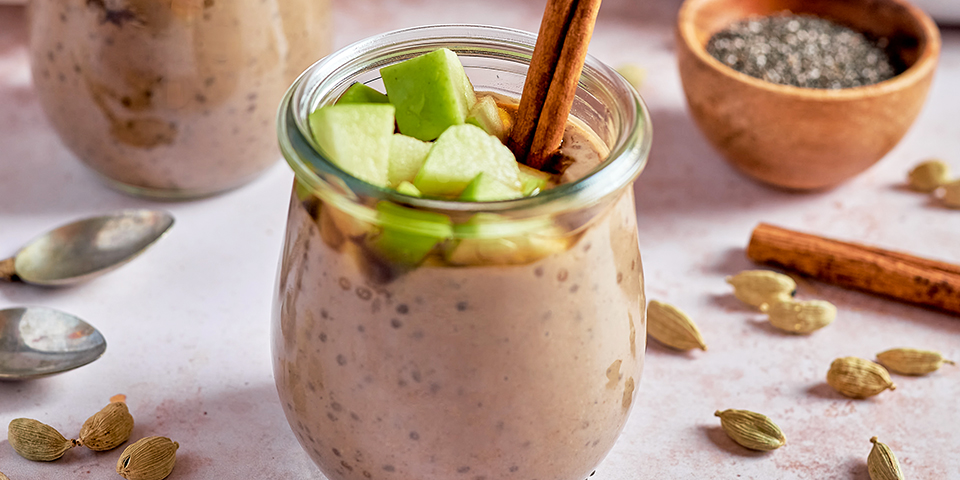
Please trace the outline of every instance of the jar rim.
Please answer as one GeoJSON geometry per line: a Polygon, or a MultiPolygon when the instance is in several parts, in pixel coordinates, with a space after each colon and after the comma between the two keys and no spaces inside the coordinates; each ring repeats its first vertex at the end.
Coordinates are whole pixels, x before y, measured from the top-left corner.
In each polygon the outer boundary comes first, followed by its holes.
{"type": "Polygon", "coordinates": [[[536,34],[516,29],[496,26],[468,24],[441,24],[400,29],[369,37],[347,46],[323,58],[304,71],[286,92],[279,108],[277,126],[281,151],[299,181],[314,191],[331,183],[322,179],[316,168],[322,169],[324,174],[333,175],[339,186],[357,196],[388,200],[421,209],[448,212],[527,212],[574,201],[578,207],[593,204],[631,184],[645,167],[652,144],[652,129],[648,108],[636,90],[617,72],[588,54],[580,80],[580,89],[585,88],[585,79],[607,90],[609,95],[617,97],[617,107],[610,110],[618,117],[618,128],[606,159],[586,175],[574,181],[548,189],[534,196],[494,202],[465,202],[432,198],[418,198],[401,194],[392,189],[369,184],[349,174],[325,157],[314,141],[307,123],[307,116],[340,86],[353,81],[349,69],[360,58],[369,58],[382,51],[402,51],[409,48],[451,48],[459,54],[485,45],[511,48],[529,65],[536,39],[536,34]]]}

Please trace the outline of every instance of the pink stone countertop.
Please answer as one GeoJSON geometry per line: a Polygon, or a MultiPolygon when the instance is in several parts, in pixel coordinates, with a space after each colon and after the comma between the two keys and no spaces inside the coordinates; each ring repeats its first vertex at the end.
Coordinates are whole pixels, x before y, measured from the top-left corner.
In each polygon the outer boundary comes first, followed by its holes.
{"type": "MultiPolygon", "coordinates": [[[[839,317],[833,325],[807,338],[779,334],[733,299],[723,277],[754,266],[743,257],[751,229],[761,221],[960,263],[960,212],[942,209],[927,197],[903,189],[906,171],[921,158],[940,156],[960,172],[960,30],[944,30],[942,60],[926,106],[909,134],[885,159],[857,178],[829,192],[801,195],[772,190],[740,177],[713,152],[686,112],[673,52],[672,24],[679,1],[606,0],[590,51],[611,65],[638,64],[650,72],[641,92],[651,108],[655,131],[653,155],[636,188],[648,297],[675,303],[697,320],[711,350],[680,355],[650,343],[634,409],[622,437],[594,475],[595,480],[675,479],[868,479],[865,461],[875,434],[892,447],[910,479],[960,479],[960,367],[949,367],[924,378],[895,377],[899,389],[862,402],[839,397],[823,381],[833,358],[852,355],[870,358],[877,352],[900,345],[932,349],[960,358],[960,318],[814,282],[801,280],[801,297],[826,299],[838,305],[839,317]],[[724,436],[713,411],[728,408],[750,409],[770,415],[787,434],[787,446],[763,455],[742,449],[724,436]]],[[[143,256],[112,274],[77,287],[51,290],[22,285],[0,284],[0,308],[39,303],[72,312],[98,326],[110,344],[103,359],[70,373],[30,382],[0,383],[0,425],[20,416],[40,419],[71,434],[114,394],[124,393],[137,422],[132,438],[165,434],[181,443],[172,479],[323,478],[298,445],[283,416],[273,383],[268,340],[272,292],[292,174],[280,163],[251,185],[218,197],[192,202],[159,204],[122,195],[104,186],[64,149],[42,115],[30,84],[21,7],[0,6],[0,256],[9,255],[35,234],[70,219],[124,207],[160,207],[175,213],[178,222],[168,236],[143,256]]],[[[543,1],[335,0],[338,46],[388,29],[437,22],[491,23],[536,30],[543,1]]],[[[14,480],[57,478],[112,480],[118,451],[95,453],[77,448],[55,463],[33,463],[17,456],[0,430],[0,470],[14,480]]]]}

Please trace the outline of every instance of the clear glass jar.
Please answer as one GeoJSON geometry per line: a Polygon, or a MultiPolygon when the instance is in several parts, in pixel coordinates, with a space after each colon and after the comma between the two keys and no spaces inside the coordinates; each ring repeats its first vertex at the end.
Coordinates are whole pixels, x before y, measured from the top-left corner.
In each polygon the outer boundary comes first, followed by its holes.
{"type": "Polygon", "coordinates": [[[302,70],[329,52],[332,40],[330,0],[170,0],[163,2],[139,0],[29,1],[30,54],[34,83],[44,112],[64,143],[80,160],[118,188],[139,195],[174,198],[204,196],[237,187],[255,178],[279,159],[273,128],[276,108],[288,86],[302,70]]]}
{"type": "Polygon", "coordinates": [[[272,337],[275,378],[286,417],[304,449],[329,479],[408,478],[447,480],[454,478],[583,480],[610,450],[627,420],[641,372],[645,343],[645,305],[632,184],[646,162],[651,140],[650,119],[638,95],[619,75],[593,58],[588,59],[573,113],[611,149],[606,162],[585,177],[527,198],[503,202],[473,203],[414,198],[367,184],[346,174],[319,153],[307,129],[307,115],[318,106],[332,103],[355,80],[379,87],[379,68],[444,46],[457,52],[477,90],[519,98],[535,38],[529,33],[494,27],[456,25],[421,27],[384,34],[354,44],[313,65],[290,89],[280,108],[278,132],[283,153],[296,175],[275,297],[272,337]],[[391,240],[411,247],[403,255],[391,257],[376,249],[391,240]],[[453,227],[437,233],[438,217],[453,227]],[[483,217],[486,228],[468,228],[483,217]]]}

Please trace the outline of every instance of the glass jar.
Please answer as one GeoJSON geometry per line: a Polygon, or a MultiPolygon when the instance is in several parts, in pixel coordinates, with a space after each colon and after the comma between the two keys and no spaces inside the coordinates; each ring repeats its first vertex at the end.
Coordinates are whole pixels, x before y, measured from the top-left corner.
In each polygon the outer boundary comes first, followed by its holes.
{"type": "Polygon", "coordinates": [[[332,41],[329,0],[170,0],[163,2],[140,0],[30,0],[29,5],[30,56],[35,87],[44,112],[66,146],[88,166],[119,189],[143,196],[178,198],[198,197],[224,191],[249,182],[279,159],[273,128],[276,109],[287,87],[302,70],[328,52],[332,41]]]}
{"type": "Polygon", "coordinates": [[[527,198],[502,202],[474,203],[415,198],[373,186],[346,174],[318,152],[307,127],[307,115],[317,107],[332,103],[355,80],[380,88],[378,68],[442,47],[456,51],[476,89],[518,99],[535,40],[532,34],[495,27],[457,25],[422,27],[388,33],[354,44],[313,65],[289,90],[278,115],[281,149],[296,175],[276,292],[272,334],[275,381],[288,422],[307,453],[331,480],[394,478],[445,480],[454,478],[583,480],[610,450],[628,418],[641,372],[645,343],[645,305],[632,184],[646,162],[651,140],[650,120],[639,96],[617,73],[589,57],[572,113],[611,150],[606,160],[588,176],[527,198]]]}

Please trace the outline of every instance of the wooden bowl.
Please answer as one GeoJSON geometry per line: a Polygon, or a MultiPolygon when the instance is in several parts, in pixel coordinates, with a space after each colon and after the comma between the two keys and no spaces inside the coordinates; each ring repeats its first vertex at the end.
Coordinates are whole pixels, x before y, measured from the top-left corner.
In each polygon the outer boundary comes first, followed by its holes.
{"type": "Polygon", "coordinates": [[[933,21],[919,9],[902,0],[686,0],[679,13],[677,36],[680,75],[692,116],[712,144],[739,170],[763,182],[785,188],[803,190],[821,189],[834,186],[865,170],[881,158],[899,142],[920,111],[930,86],[941,46],[939,32],[933,21]],[[705,47],[713,34],[742,19],[785,12],[811,14],[834,21],[877,38],[885,37],[890,40],[892,58],[907,68],[892,79],[869,86],[835,90],[810,89],[774,84],[741,73],[725,65],[708,54],[705,47]]]}

